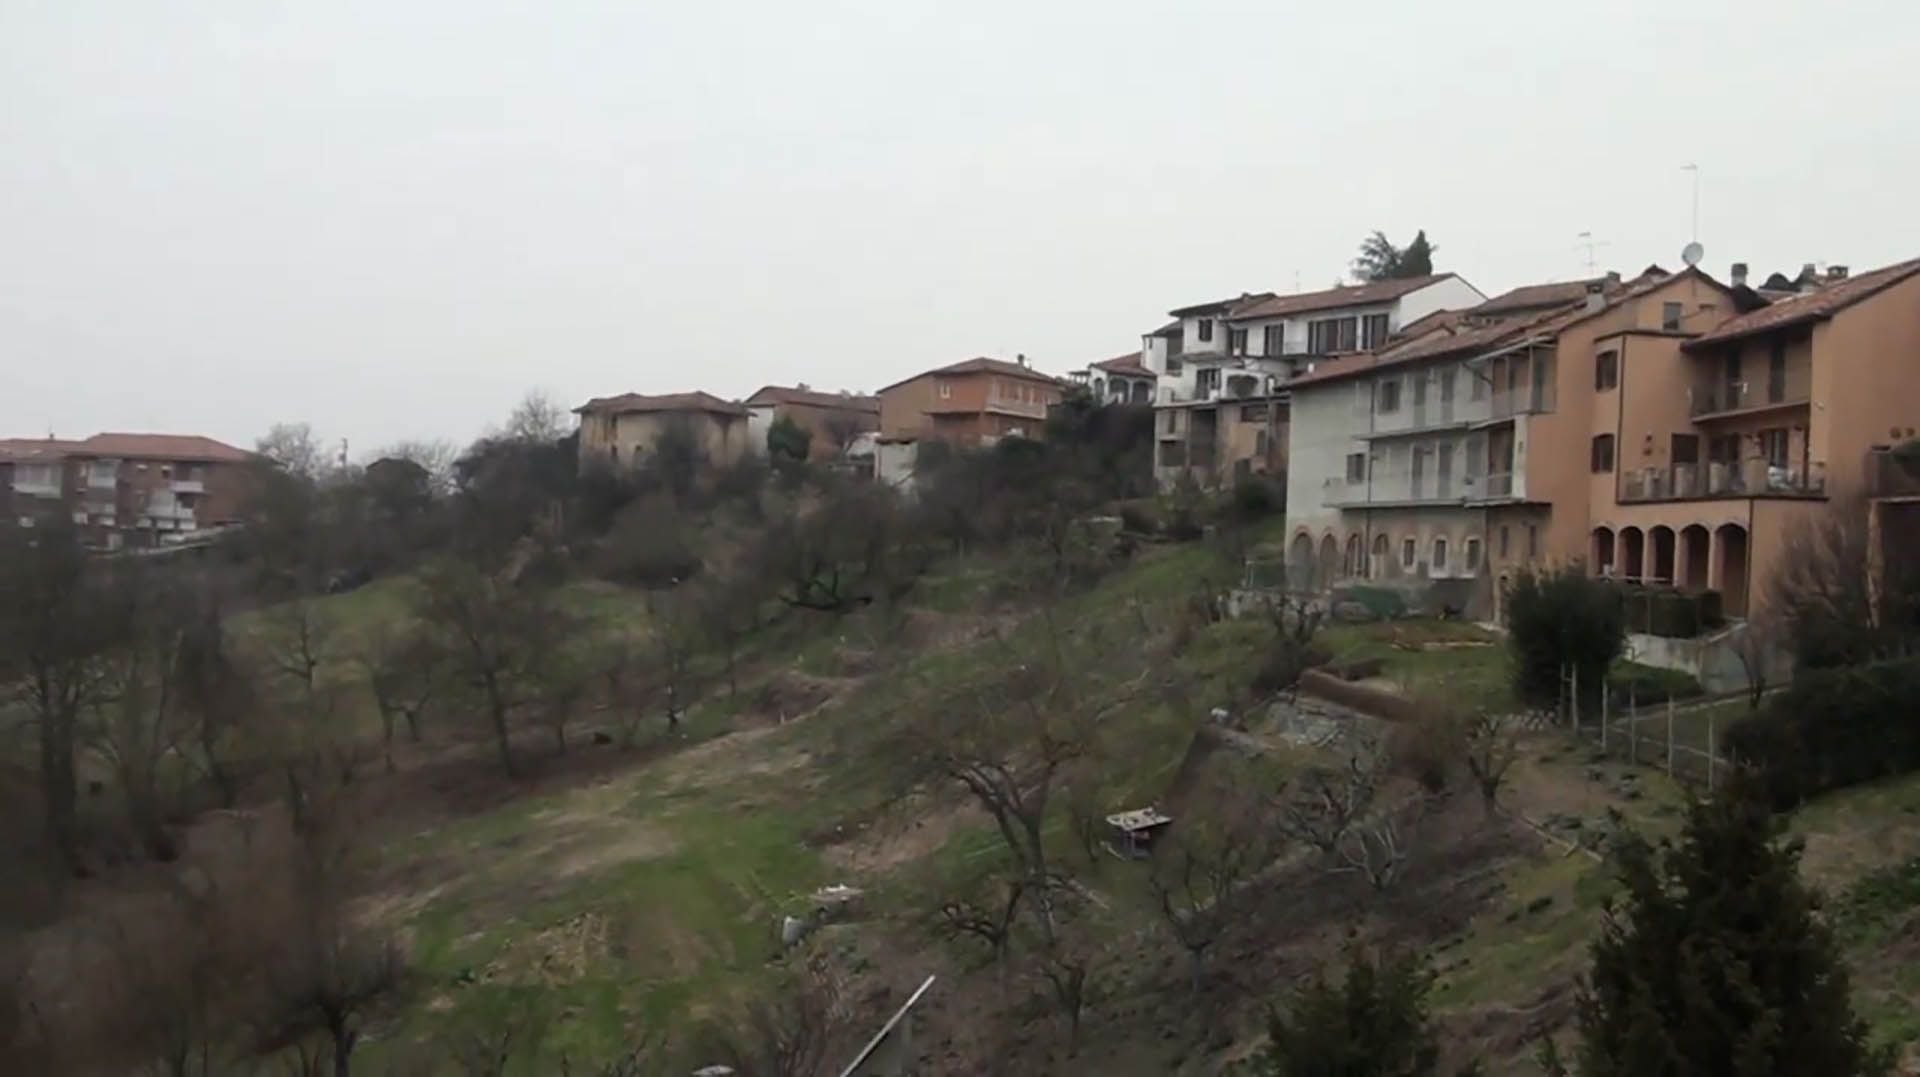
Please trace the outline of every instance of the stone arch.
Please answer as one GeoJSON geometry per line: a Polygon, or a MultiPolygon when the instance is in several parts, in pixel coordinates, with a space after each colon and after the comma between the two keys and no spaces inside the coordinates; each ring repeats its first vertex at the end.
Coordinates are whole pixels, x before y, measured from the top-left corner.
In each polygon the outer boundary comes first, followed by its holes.
{"type": "Polygon", "coordinates": [[[1595,528],[1592,534],[1591,549],[1591,556],[1595,574],[1603,577],[1615,575],[1616,566],[1616,551],[1615,532],[1609,527],[1601,526],[1595,528]]]}
{"type": "Polygon", "coordinates": [[[1713,556],[1719,570],[1719,584],[1725,613],[1732,617],[1747,617],[1749,599],[1747,582],[1749,555],[1748,531],[1741,524],[1727,523],[1717,528],[1713,534],[1715,552],[1713,556]]]}
{"type": "Polygon", "coordinates": [[[1372,545],[1372,551],[1369,575],[1374,578],[1384,578],[1389,574],[1392,563],[1390,537],[1382,531],[1375,534],[1372,545]]]}
{"type": "Polygon", "coordinates": [[[1619,533],[1620,547],[1620,575],[1627,579],[1637,581],[1645,575],[1645,541],[1644,534],[1640,528],[1631,526],[1621,528],[1619,533]]]}
{"type": "Polygon", "coordinates": [[[1303,530],[1296,533],[1289,544],[1286,569],[1289,585],[1294,588],[1303,590],[1311,587],[1314,567],[1314,544],[1311,536],[1307,531],[1303,530]]]}
{"type": "Polygon", "coordinates": [[[1323,537],[1320,544],[1319,561],[1317,568],[1317,579],[1322,586],[1330,585],[1337,577],[1339,566],[1339,545],[1332,532],[1327,532],[1323,537]]]}
{"type": "Polygon", "coordinates": [[[1347,536],[1343,566],[1343,575],[1349,579],[1365,575],[1365,555],[1362,536],[1356,532],[1347,536]]]}
{"type": "Polygon", "coordinates": [[[1711,534],[1703,524],[1692,524],[1682,529],[1679,538],[1680,553],[1679,562],[1681,578],[1675,581],[1677,585],[1687,590],[1696,592],[1708,589],[1710,577],[1711,534]]]}

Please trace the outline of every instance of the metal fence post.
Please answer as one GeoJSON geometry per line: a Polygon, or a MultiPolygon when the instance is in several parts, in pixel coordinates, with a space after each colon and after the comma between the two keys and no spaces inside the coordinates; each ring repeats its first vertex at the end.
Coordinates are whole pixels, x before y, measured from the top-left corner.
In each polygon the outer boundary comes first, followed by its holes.
{"type": "Polygon", "coordinates": [[[1667,755],[1667,771],[1670,777],[1674,776],[1675,758],[1674,724],[1675,712],[1675,704],[1671,697],[1667,700],[1666,715],[1667,755]]]}

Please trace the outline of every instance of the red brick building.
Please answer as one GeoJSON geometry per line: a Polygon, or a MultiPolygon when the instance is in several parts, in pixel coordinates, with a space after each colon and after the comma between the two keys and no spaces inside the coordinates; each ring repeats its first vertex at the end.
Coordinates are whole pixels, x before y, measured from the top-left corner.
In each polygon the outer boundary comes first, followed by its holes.
{"type": "Polygon", "coordinates": [[[102,433],[80,441],[50,439],[0,439],[0,525],[27,527],[45,526],[58,517],[70,520],[87,546],[103,549],[176,544],[203,532],[238,522],[247,492],[253,454],[209,438],[189,435],[102,433]]]}

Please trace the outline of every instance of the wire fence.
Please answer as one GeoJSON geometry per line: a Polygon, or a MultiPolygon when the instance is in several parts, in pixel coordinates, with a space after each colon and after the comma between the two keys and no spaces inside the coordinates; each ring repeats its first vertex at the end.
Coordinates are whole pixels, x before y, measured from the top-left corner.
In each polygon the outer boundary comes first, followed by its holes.
{"type": "Polygon", "coordinates": [[[1722,752],[1722,735],[1730,721],[1726,700],[1676,702],[1670,699],[1644,705],[1631,696],[1621,698],[1613,693],[1611,685],[1603,682],[1597,694],[1581,691],[1577,669],[1565,668],[1562,675],[1562,690],[1558,712],[1559,721],[1578,737],[1596,745],[1606,757],[1662,770],[1678,781],[1705,787],[1710,793],[1730,772],[1734,762],[1722,752]]]}

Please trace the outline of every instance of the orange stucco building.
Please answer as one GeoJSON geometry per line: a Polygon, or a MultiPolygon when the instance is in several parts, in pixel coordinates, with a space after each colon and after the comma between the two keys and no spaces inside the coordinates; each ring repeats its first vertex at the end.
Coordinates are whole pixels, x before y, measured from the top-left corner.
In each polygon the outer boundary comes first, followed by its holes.
{"type": "Polygon", "coordinates": [[[1745,616],[1763,604],[1777,565],[1799,522],[1833,507],[1862,502],[1869,492],[1869,457],[1874,449],[1913,438],[1920,420],[1920,259],[1849,277],[1830,277],[1807,291],[1699,328],[1682,320],[1682,333],[1649,332],[1640,326],[1611,326],[1594,335],[1586,385],[1595,385],[1589,444],[1588,533],[1573,547],[1596,572],[1695,590],[1719,590],[1729,615],[1745,616]]]}
{"type": "Polygon", "coordinates": [[[879,390],[880,436],[887,438],[925,438],[964,444],[982,444],[1010,435],[1039,438],[1049,407],[1060,401],[1065,384],[1020,362],[974,358],[916,375],[879,390]]]}

